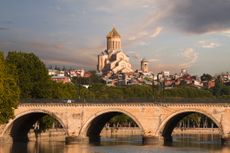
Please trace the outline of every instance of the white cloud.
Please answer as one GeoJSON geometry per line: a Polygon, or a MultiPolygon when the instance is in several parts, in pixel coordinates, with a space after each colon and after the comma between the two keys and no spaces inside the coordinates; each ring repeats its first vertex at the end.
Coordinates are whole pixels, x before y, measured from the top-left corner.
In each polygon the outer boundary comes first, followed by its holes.
{"type": "Polygon", "coordinates": [[[154,58],[150,59],[146,59],[151,63],[152,62],[157,62],[161,60],[154,58]]]}
{"type": "Polygon", "coordinates": [[[140,40],[139,45],[144,46],[148,45],[147,44],[146,42],[142,41],[141,42],[140,40]]]}
{"type": "Polygon", "coordinates": [[[153,38],[159,36],[159,35],[163,29],[163,28],[159,26],[155,28],[153,33],[151,32],[149,31],[151,30],[146,30],[140,31],[134,35],[128,38],[127,39],[127,40],[132,41],[139,41],[139,45],[147,45],[146,41],[144,41],[150,38],[153,38]]]}
{"type": "Polygon", "coordinates": [[[230,29],[228,30],[226,30],[222,32],[224,36],[229,37],[230,37],[230,29]]]}
{"type": "Polygon", "coordinates": [[[133,41],[137,39],[137,37],[133,36],[132,36],[128,38],[128,40],[133,41]]]}
{"type": "Polygon", "coordinates": [[[223,31],[224,33],[229,34],[230,34],[230,29],[228,30],[223,31]]]}
{"type": "Polygon", "coordinates": [[[180,64],[181,69],[182,68],[187,68],[189,67],[196,62],[198,57],[198,53],[192,48],[188,48],[184,49],[181,53],[182,58],[184,58],[185,62],[186,63],[180,64]]]}
{"type": "Polygon", "coordinates": [[[141,61],[142,58],[141,58],[140,54],[139,54],[134,51],[130,51],[128,52],[130,55],[130,57],[138,61],[138,62],[141,61]]]}
{"type": "Polygon", "coordinates": [[[160,34],[163,29],[162,27],[157,27],[154,32],[150,37],[152,38],[156,37],[160,34]]]}
{"type": "Polygon", "coordinates": [[[205,40],[201,40],[203,41],[199,41],[198,44],[203,48],[215,48],[220,46],[218,43],[205,40]]]}
{"type": "Polygon", "coordinates": [[[145,4],[147,5],[142,5],[143,8],[147,8],[151,6],[149,5],[145,4]]]}

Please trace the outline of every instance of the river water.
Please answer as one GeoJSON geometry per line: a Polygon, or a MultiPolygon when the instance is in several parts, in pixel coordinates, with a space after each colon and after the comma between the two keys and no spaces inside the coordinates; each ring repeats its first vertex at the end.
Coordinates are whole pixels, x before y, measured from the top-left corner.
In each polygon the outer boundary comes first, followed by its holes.
{"type": "Polygon", "coordinates": [[[142,145],[140,136],[124,137],[118,137],[102,138],[102,139],[100,144],[74,144],[68,145],[64,143],[66,142],[60,141],[43,141],[24,143],[0,143],[0,153],[230,153],[230,147],[221,145],[219,137],[216,135],[179,135],[173,137],[174,141],[172,144],[168,145],[157,144],[153,145],[142,145]]]}

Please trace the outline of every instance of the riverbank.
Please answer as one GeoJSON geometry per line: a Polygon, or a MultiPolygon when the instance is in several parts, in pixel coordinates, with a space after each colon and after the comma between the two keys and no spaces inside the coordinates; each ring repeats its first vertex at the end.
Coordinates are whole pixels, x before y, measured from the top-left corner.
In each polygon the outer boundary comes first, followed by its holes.
{"type": "Polygon", "coordinates": [[[108,128],[103,128],[103,129],[100,134],[101,136],[105,136],[118,135],[122,136],[131,135],[142,135],[143,133],[140,128],[136,127],[120,127],[116,128],[112,127],[106,127],[108,128]]]}
{"type": "Polygon", "coordinates": [[[66,134],[64,130],[59,128],[55,129],[49,129],[44,132],[39,133],[35,134],[34,130],[30,130],[29,134],[28,132],[28,137],[29,141],[41,140],[52,141],[65,141],[65,138],[66,134]]]}
{"type": "MultiPolygon", "coordinates": [[[[122,127],[116,128],[111,127],[107,128],[103,128],[103,130],[101,132],[101,136],[116,135],[142,135],[143,133],[140,128],[136,127],[122,127]]],[[[173,131],[172,135],[177,134],[219,134],[220,132],[218,128],[175,128],[173,131]]]]}
{"type": "Polygon", "coordinates": [[[220,130],[217,128],[176,128],[174,129],[172,134],[174,135],[175,134],[197,134],[195,135],[200,134],[220,134],[220,130]]]}
{"type": "MultiPolygon", "coordinates": [[[[100,135],[103,137],[116,136],[122,136],[139,135],[143,135],[143,131],[141,131],[141,129],[137,127],[120,127],[116,128],[112,127],[106,127],[108,128],[103,128],[100,135]]],[[[65,132],[63,129],[50,129],[43,132],[37,134],[37,139],[40,140],[44,140],[53,141],[51,140],[60,141],[64,141],[66,133],[65,132]]],[[[183,134],[195,134],[193,135],[202,134],[219,134],[220,132],[218,128],[182,128],[184,129],[179,128],[175,128],[172,134],[172,135],[183,134]]],[[[35,141],[36,139],[36,135],[32,129],[28,134],[28,137],[30,141],[35,141]]]]}

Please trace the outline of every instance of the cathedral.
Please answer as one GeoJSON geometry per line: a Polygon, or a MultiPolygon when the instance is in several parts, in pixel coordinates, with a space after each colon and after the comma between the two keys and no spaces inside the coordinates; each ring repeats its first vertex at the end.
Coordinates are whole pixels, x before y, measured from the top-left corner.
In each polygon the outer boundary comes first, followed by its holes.
{"type": "Polygon", "coordinates": [[[110,75],[120,73],[128,73],[133,72],[133,68],[132,70],[131,65],[129,62],[129,57],[122,51],[121,46],[121,37],[120,35],[114,27],[113,27],[112,31],[110,31],[107,35],[107,49],[99,54],[98,57],[98,62],[97,69],[100,73],[101,71],[103,75],[110,75]]]}

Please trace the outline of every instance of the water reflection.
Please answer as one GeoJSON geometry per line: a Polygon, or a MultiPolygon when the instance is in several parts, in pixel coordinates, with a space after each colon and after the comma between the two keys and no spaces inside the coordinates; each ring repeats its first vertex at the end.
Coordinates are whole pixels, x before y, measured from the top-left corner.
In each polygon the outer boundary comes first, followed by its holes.
{"type": "Polygon", "coordinates": [[[218,135],[175,135],[174,138],[174,142],[171,146],[155,145],[142,145],[140,136],[124,137],[106,137],[102,138],[100,144],[75,144],[67,145],[62,141],[49,141],[22,143],[12,143],[0,144],[0,153],[195,153],[230,153],[230,146],[221,146],[219,140],[220,140],[218,135]]]}
{"type": "Polygon", "coordinates": [[[37,142],[33,141],[35,142],[27,142],[29,143],[23,142],[19,142],[3,144],[0,145],[0,153],[64,153],[65,143],[63,142],[54,142],[56,141],[50,142],[37,142]]]}

